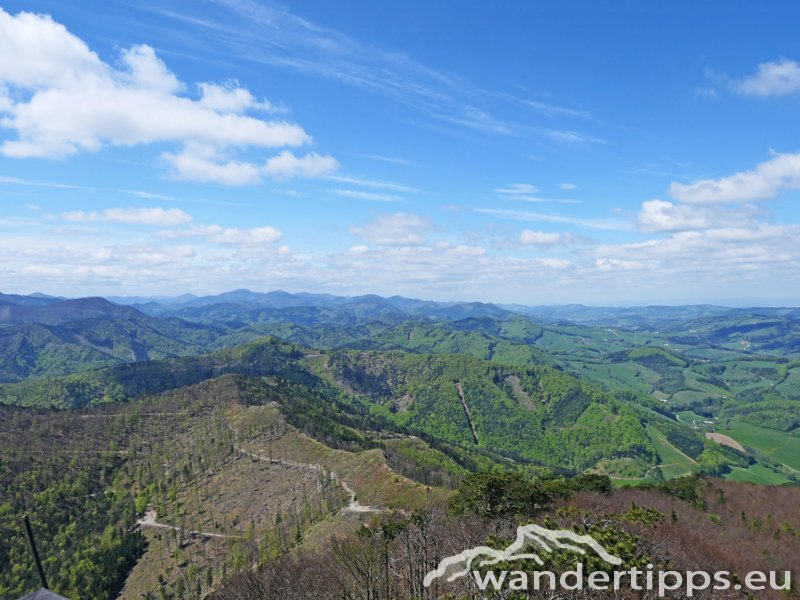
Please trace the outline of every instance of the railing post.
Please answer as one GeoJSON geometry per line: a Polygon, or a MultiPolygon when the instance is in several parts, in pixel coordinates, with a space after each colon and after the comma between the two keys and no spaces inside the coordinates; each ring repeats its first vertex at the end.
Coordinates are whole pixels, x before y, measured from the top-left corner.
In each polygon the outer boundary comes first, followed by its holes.
{"type": "Polygon", "coordinates": [[[49,587],[43,570],[30,523],[27,513],[24,517],[24,523],[31,550],[41,583],[43,588],[49,590],[49,587]]]}

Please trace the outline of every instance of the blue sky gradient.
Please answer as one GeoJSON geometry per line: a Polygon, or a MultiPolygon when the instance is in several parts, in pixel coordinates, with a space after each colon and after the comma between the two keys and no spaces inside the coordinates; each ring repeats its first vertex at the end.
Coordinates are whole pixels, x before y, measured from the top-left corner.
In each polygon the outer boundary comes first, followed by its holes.
{"type": "Polygon", "coordinates": [[[795,33],[800,10],[796,2],[476,2],[307,2],[284,5],[263,0],[160,1],[58,2],[35,0],[0,3],[0,290],[21,293],[40,291],[71,296],[212,293],[240,287],[353,294],[370,293],[521,303],[647,304],[652,303],[797,304],[800,293],[800,153],[795,125],[800,107],[800,41],[795,33]]]}

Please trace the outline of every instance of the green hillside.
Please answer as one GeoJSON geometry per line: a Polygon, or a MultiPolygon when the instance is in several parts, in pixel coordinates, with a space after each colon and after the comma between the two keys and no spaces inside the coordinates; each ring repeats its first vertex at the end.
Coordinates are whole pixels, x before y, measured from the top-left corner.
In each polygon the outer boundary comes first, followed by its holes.
{"type": "MultiPolygon", "coordinates": [[[[751,494],[741,480],[766,485],[790,484],[799,477],[797,360],[777,354],[752,354],[727,348],[666,342],[668,334],[565,323],[544,325],[481,305],[431,306],[416,301],[362,297],[349,307],[297,305],[310,300],[286,294],[283,309],[198,304],[154,317],[98,302],[61,306],[49,322],[10,322],[2,327],[4,383],[0,385],[0,481],[10,492],[0,504],[8,544],[0,548],[0,597],[17,597],[36,584],[21,532],[16,525],[24,511],[32,513],[55,589],[74,597],[135,599],[164,590],[167,597],[248,596],[235,587],[238,578],[296,553],[331,551],[333,541],[350,535],[371,536],[369,524],[389,513],[441,515],[452,488],[471,484],[471,473],[496,473],[501,488],[517,477],[537,477],[534,484],[513,483],[514,490],[528,490],[542,506],[586,488],[605,493],[613,486],[646,486],[663,496],[639,495],[663,514],[685,515],[693,526],[734,527],[719,492],[697,490],[691,474],[720,477],[721,494],[751,494]],[[662,498],[690,494],[691,509],[664,506],[662,498]],[[701,496],[715,500],[714,513],[697,515],[701,496]],[[276,336],[251,339],[267,330],[276,336]]],[[[39,318],[55,300],[13,312],[17,320],[39,318]]],[[[397,531],[412,531],[421,517],[413,517],[397,531]]]]}

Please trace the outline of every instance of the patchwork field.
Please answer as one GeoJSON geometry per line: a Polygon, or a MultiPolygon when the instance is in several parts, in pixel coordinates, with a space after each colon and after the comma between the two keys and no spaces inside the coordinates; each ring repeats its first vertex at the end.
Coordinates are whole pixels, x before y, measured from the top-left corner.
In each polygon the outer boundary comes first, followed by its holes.
{"type": "Polygon", "coordinates": [[[692,472],[695,461],[683,453],[670,443],[663,434],[652,426],[647,426],[647,432],[659,455],[660,460],[659,467],[666,480],[687,475],[692,472]]]}
{"type": "Polygon", "coordinates": [[[769,457],[785,465],[800,474],[800,438],[791,436],[787,433],[761,427],[747,423],[733,420],[724,427],[720,427],[719,431],[729,436],[746,447],[752,447],[769,457]]]}

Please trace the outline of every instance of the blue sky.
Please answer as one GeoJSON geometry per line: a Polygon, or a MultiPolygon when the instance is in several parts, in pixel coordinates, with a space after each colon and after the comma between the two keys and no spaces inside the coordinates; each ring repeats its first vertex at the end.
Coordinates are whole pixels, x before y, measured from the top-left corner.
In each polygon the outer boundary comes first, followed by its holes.
{"type": "Polygon", "coordinates": [[[265,0],[123,1],[98,2],[0,2],[0,291],[24,293],[40,291],[71,296],[212,293],[240,287],[524,303],[646,304],[657,303],[797,304],[800,293],[800,152],[795,125],[800,108],[800,51],[796,28],[800,10],[795,2],[596,2],[331,2],[273,3],[265,0]]]}

